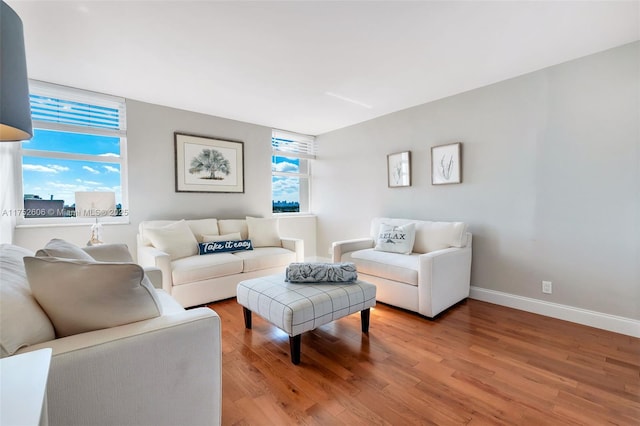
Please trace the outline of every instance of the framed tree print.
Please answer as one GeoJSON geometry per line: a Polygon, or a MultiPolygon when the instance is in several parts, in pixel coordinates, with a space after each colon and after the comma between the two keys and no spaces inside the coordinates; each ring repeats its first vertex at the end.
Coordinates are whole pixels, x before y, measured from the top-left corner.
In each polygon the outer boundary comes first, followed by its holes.
{"type": "Polygon", "coordinates": [[[446,184],[456,184],[462,182],[461,157],[461,142],[431,147],[431,173],[433,185],[446,184]]]}
{"type": "Polygon", "coordinates": [[[173,134],[175,138],[176,184],[176,192],[206,192],[239,193],[244,193],[244,171],[243,142],[222,140],[209,137],[185,134],[177,132],[173,134]]]}

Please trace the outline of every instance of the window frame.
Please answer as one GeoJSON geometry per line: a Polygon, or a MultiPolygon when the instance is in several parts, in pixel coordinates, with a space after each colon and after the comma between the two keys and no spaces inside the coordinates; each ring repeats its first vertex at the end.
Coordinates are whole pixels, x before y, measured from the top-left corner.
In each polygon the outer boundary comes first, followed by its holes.
{"type": "Polygon", "coordinates": [[[128,184],[127,134],[126,127],[126,99],[118,97],[54,84],[35,80],[29,80],[29,89],[30,95],[44,96],[62,100],[118,109],[119,129],[96,127],[88,125],[76,125],[39,120],[33,118],[33,130],[47,130],[61,132],[113,137],[119,139],[119,156],[110,156],[30,149],[26,149],[20,144],[16,181],[19,186],[16,203],[22,214],[17,214],[16,225],[21,226],[76,225],[92,224],[99,222],[103,224],[130,224],[129,213],[128,184]],[[24,157],[50,158],[63,160],[84,161],[109,165],[119,165],[120,174],[120,202],[122,215],[118,216],[82,217],[25,217],[24,188],[23,173],[24,157]]]}
{"type": "Polygon", "coordinates": [[[271,138],[272,148],[271,158],[272,166],[271,172],[272,176],[271,180],[272,206],[271,210],[273,215],[304,215],[311,214],[312,174],[312,164],[316,157],[316,144],[314,136],[307,135],[273,129],[271,138]],[[306,202],[302,201],[303,190],[299,189],[299,212],[274,212],[273,209],[274,196],[273,191],[273,178],[277,176],[280,177],[289,177],[301,179],[306,179],[306,202]],[[274,157],[288,158],[306,161],[306,173],[277,171],[273,169],[274,157]],[[287,141],[287,146],[277,142],[277,141],[287,141]],[[305,211],[302,207],[306,207],[305,211]]]}

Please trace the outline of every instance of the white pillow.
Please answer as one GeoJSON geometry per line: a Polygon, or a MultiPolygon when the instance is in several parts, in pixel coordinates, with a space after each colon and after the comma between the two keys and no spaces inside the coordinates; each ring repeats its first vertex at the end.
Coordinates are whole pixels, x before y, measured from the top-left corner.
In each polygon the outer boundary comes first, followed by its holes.
{"type": "Polygon", "coordinates": [[[165,252],[170,256],[171,260],[174,260],[198,254],[198,242],[184,219],[163,227],[147,229],[145,234],[154,247],[165,252]]]}
{"type": "Polygon", "coordinates": [[[411,254],[413,248],[415,237],[415,223],[406,224],[401,226],[385,224],[383,222],[380,226],[377,238],[377,242],[374,249],[378,251],[390,252],[404,254],[411,254]]]}
{"type": "Polygon", "coordinates": [[[186,222],[192,231],[198,242],[203,242],[202,237],[205,235],[215,235],[219,234],[218,228],[217,219],[213,218],[204,219],[188,220],[186,222]]]}
{"type": "Polygon", "coordinates": [[[103,262],[127,262],[132,263],[134,262],[127,245],[123,243],[117,244],[105,244],[83,247],[82,250],[91,256],[95,260],[103,262]]]}
{"type": "Polygon", "coordinates": [[[108,328],[156,317],[161,315],[162,309],[154,288],[145,277],[143,268],[133,263],[112,263],[92,261],[63,259],[50,257],[24,257],[24,264],[26,273],[33,295],[53,324],[57,337],[62,337],[100,329],[108,328]]]}
{"type": "Polygon", "coordinates": [[[52,239],[41,249],[36,252],[36,256],[43,257],[53,257],[71,259],[90,260],[94,260],[92,256],[85,252],[83,249],[76,245],[61,239],[52,239]]]}
{"type": "Polygon", "coordinates": [[[33,252],[18,246],[7,244],[0,244],[0,357],[5,357],[13,354],[22,347],[50,341],[55,339],[55,332],[50,320],[32,295],[25,272],[23,257],[28,256],[33,256],[33,252]]]}
{"type": "Polygon", "coordinates": [[[278,218],[255,218],[246,216],[246,220],[248,229],[248,238],[251,240],[254,247],[281,247],[281,240],[279,234],[279,225],[278,218]]]}
{"type": "Polygon", "coordinates": [[[209,242],[232,241],[237,241],[242,240],[240,232],[235,232],[233,233],[221,235],[203,235],[203,241],[201,242],[209,242]]]}

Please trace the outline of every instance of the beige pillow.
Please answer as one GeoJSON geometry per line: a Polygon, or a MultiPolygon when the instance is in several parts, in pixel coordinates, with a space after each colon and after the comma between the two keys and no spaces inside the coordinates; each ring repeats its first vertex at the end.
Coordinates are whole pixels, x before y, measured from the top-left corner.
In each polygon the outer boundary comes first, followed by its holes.
{"type": "Polygon", "coordinates": [[[41,249],[36,252],[36,256],[41,257],[53,257],[71,259],[90,260],[94,260],[92,256],[91,256],[78,246],[61,239],[52,239],[41,249]]]}
{"type": "Polygon", "coordinates": [[[242,239],[241,236],[240,232],[235,232],[233,233],[221,235],[203,235],[203,241],[201,242],[209,242],[232,241],[237,241],[242,239]]]}
{"type": "Polygon", "coordinates": [[[55,339],[55,332],[50,320],[32,295],[25,272],[23,260],[24,256],[33,256],[33,252],[18,246],[7,244],[0,244],[0,357],[5,357],[13,354],[22,347],[50,341],[55,339]]]}
{"type": "Polygon", "coordinates": [[[145,279],[143,268],[133,263],[113,263],[79,260],[72,260],[48,257],[24,257],[24,264],[26,273],[33,295],[53,324],[57,336],[62,337],[100,329],[108,328],[156,317],[162,315],[161,306],[151,283],[145,279]]]}
{"type": "Polygon", "coordinates": [[[84,247],[81,249],[91,256],[95,260],[102,262],[126,262],[133,263],[133,259],[126,244],[121,243],[119,244],[104,244],[84,247]]]}
{"type": "Polygon", "coordinates": [[[174,260],[198,254],[198,242],[185,220],[181,220],[166,226],[158,228],[146,229],[146,235],[153,245],[155,247],[169,254],[170,258],[174,260]]]}
{"type": "Polygon", "coordinates": [[[248,238],[247,222],[243,219],[225,219],[223,220],[218,220],[219,234],[228,234],[236,232],[240,232],[241,236],[243,240],[248,238]]]}
{"type": "Polygon", "coordinates": [[[260,218],[246,217],[246,219],[248,230],[248,238],[251,240],[254,247],[272,247],[274,246],[281,247],[281,240],[279,234],[279,225],[278,218],[260,218]]]}

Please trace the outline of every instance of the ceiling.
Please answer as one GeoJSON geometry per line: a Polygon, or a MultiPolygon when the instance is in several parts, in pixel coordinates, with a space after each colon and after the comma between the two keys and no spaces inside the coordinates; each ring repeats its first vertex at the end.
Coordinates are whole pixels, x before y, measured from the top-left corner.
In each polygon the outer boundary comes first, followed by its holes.
{"type": "Polygon", "coordinates": [[[640,6],[638,1],[377,1],[293,1],[283,2],[261,1],[44,1],[10,0],[6,2],[22,17],[25,33],[28,72],[31,78],[153,103],[298,132],[316,135],[469,90],[640,39],[640,6]]]}

